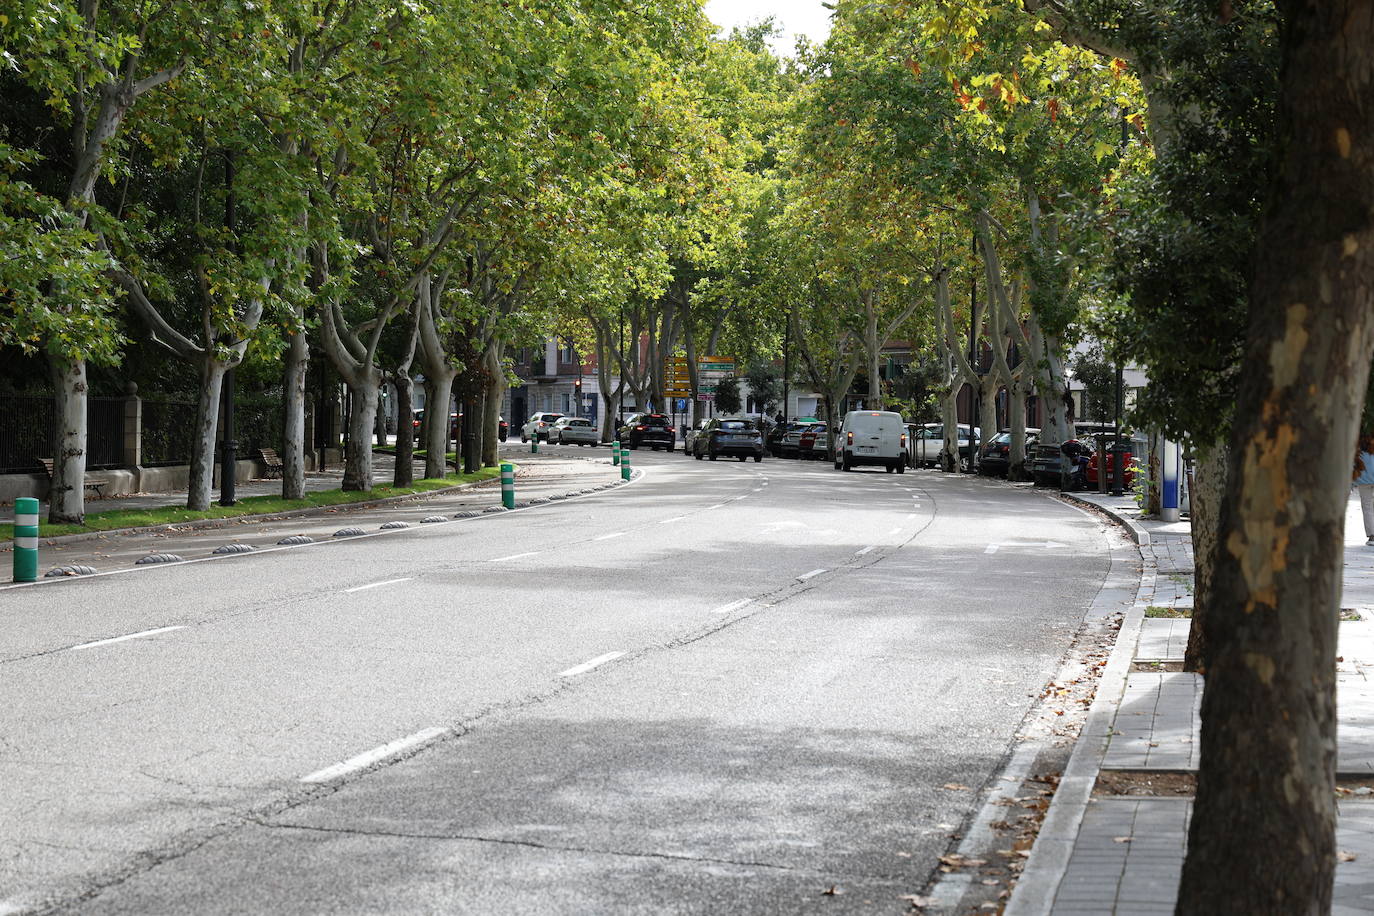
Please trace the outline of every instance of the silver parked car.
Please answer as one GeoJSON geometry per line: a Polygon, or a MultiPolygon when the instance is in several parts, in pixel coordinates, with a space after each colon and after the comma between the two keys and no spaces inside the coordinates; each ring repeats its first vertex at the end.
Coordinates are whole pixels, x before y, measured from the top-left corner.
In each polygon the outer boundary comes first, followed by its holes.
{"type": "Polygon", "coordinates": [[[548,441],[557,444],[587,446],[593,446],[599,444],[599,431],[590,419],[564,416],[555,421],[548,432],[548,441]]]}

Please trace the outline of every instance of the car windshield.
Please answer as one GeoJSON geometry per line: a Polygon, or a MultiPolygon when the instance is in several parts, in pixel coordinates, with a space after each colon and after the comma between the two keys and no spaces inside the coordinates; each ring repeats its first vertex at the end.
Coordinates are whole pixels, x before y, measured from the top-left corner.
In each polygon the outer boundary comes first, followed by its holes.
{"type": "Polygon", "coordinates": [[[739,420],[722,420],[718,427],[723,430],[746,430],[750,428],[745,421],[739,420]]]}
{"type": "Polygon", "coordinates": [[[561,418],[562,414],[551,413],[547,413],[542,415],[538,418],[540,422],[551,423],[561,418]]]}
{"type": "Polygon", "coordinates": [[[650,415],[640,418],[639,423],[641,425],[659,427],[665,427],[670,425],[668,418],[663,415],[650,415]]]}
{"type": "Polygon", "coordinates": [[[990,445],[999,444],[1009,444],[1011,441],[1011,432],[1001,432],[988,443],[990,445]]]}
{"type": "Polygon", "coordinates": [[[572,427],[589,427],[592,425],[590,421],[585,419],[573,419],[568,421],[566,425],[572,427]]]}

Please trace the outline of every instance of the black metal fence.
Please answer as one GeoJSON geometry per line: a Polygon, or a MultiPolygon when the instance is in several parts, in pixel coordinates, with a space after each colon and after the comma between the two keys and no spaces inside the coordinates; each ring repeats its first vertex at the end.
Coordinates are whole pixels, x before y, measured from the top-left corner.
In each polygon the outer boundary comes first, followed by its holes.
{"type": "MultiPolygon", "coordinates": [[[[35,396],[0,397],[0,474],[39,472],[41,458],[55,458],[56,428],[56,407],[53,397],[35,396]]],[[[191,460],[197,406],[193,402],[143,399],[141,405],[141,461],[146,467],[188,464],[191,460]]],[[[129,399],[121,397],[90,397],[87,401],[87,469],[97,470],[124,466],[125,420],[129,399]]],[[[235,433],[239,458],[252,458],[260,448],[282,449],[283,416],[279,398],[258,396],[248,398],[235,409],[235,433]]]]}
{"type": "MultiPolygon", "coordinates": [[[[0,473],[33,473],[40,470],[39,459],[56,457],[56,405],[52,397],[14,396],[0,399],[0,473]]],[[[91,398],[87,401],[87,468],[93,470],[121,466],[123,454],[125,398],[91,398]]]]}
{"type": "Polygon", "coordinates": [[[87,402],[87,469],[101,469],[119,467],[123,462],[126,398],[90,397],[87,402]]]}
{"type": "Polygon", "coordinates": [[[253,458],[260,448],[269,448],[281,452],[283,439],[283,409],[280,403],[259,402],[237,406],[235,410],[235,440],[237,444],[237,455],[239,459],[253,458]]]}
{"type": "Polygon", "coordinates": [[[32,473],[40,470],[39,458],[54,458],[55,406],[52,397],[7,397],[0,400],[0,473],[32,473]]]}
{"type": "Polygon", "coordinates": [[[144,466],[154,467],[190,463],[196,413],[196,404],[189,402],[142,400],[142,461],[144,466]]]}

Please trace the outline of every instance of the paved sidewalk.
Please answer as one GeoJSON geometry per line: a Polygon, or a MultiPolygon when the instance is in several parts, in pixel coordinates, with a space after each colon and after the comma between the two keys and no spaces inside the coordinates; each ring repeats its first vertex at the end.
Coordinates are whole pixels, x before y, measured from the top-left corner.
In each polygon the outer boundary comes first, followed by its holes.
{"type": "MultiPolygon", "coordinates": [[[[1007,909],[1010,916],[1059,916],[1172,914],[1176,900],[1193,800],[1185,794],[1156,796],[1153,780],[1165,784],[1197,771],[1203,677],[1180,671],[1190,620],[1145,615],[1150,608],[1191,608],[1194,571],[1189,522],[1167,523],[1142,518],[1132,499],[1086,494],[1078,498],[1103,508],[1131,527],[1144,563],[1133,615],[1141,622],[1138,639],[1123,638],[1114,653],[1122,653],[1134,663],[1120,694],[1097,699],[1112,706],[1113,728],[1104,749],[1076,748],[1097,755],[1098,782],[1088,802],[1066,801],[1054,820],[1068,835],[1041,838],[1073,845],[1068,857],[1032,854],[1023,878],[1007,909]],[[1114,772],[1110,786],[1101,779],[1103,771],[1114,772]]],[[[1366,547],[1358,501],[1352,496],[1347,516],[1343,607],[1354,611],[1340,624],[1338,678],[1338,772],[1345,777],[1374,779],[1374,593],[1374,548],[1366,547]]],[[[1374,793],[1357,789],[1342,797],[1338,809],[1338,848],[1347,855],[1337,864],[1334,915],[1374,914],[1374,793]]]]}
{"type": "MultiPolygon", "coordinates": [[[[288,537],[330,540],[344,530],[375,531],[384,525],[400,528],[500,511],[499,481],[494,479],[459,489],[406,497],[382,506],[339,506],[309,510],[307,514],[272,515],[175,526],[52,539],[40,541],[40,576],[58,568],[81,567],[100,572],[132,567],[152,555],[169,555],[178,559],[201,558],[221,553],[272,548],[288,537]]],[[[535,455],[506,448],[502,454],[518,463],[516,488],[517,506],[537,505],[614,487],[621,483],[619,469],[613,467],[607,450],[575,456],[545,452],[535,455]]],[[[136,495],[118,500],[120,507],[184,505],[186,493],[136,495]]],[[[256,481],[238,486],[239,495],[280,492],[280,481],[256,481]]],[[[325,473],[308,477],[309,489],[337,489],[342,475],[325,473]]],[[[377,480],[389,480],[393,466],[389,457],[378,455],[377,480]]],[[[0,557],[10,548],[6,543],[0,557]]]]}

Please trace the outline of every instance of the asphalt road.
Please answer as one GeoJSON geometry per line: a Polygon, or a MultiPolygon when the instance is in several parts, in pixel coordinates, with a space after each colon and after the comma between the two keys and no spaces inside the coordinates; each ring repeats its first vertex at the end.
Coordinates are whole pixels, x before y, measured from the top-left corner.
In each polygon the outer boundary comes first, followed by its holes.
{"type": "Polygon", "coordinates": [[[0,591],[0,698],[0,912],[165,913],[639,913],[904,912],[901,895],[920,892],[1008,754],[1019,725],[1056,669],[1108,569],[1108,540],[1099,521],[1033,491],[929,471],[896,475],[791,461],[708,462],[637,451],[641,481],[573,501],[375,537],[0,591]]]}

